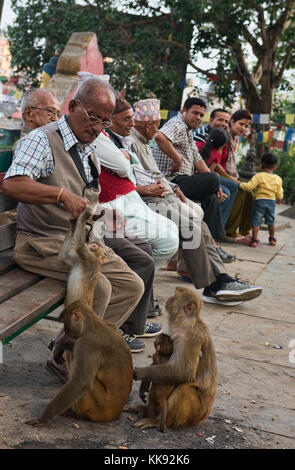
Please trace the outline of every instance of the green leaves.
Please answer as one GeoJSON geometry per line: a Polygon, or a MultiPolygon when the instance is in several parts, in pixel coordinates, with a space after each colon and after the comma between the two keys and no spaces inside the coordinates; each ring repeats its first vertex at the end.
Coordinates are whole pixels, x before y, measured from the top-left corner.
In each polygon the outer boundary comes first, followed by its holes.
{"type": "Polygon", "coordinates": [[[179,109],[182,91],[177,85],[186,74],[187,64],[193,62],[196,55],[201,53],[205,58],[213,59],[212,70],[202,73],[197,67],[197,76],[209,78],[210,73],[217,75],[215,86],[217,95],[228,107],[242,90],[250,112],[270,112],[273,91],[282,80],[284,69],[295,64],[295,27],[294,16],[295,0],[274,0],[270,1],[252,0],[198,0],[121,0],[84,0],[84,4],[71,0],[12,0],[12,6],[17,16],[15,24],[9,28],[8,34],[11,45],[12,63],[19,71],[24,71],[28,82],[38,84],[43,65],[53,54],[57,47],[64,47],[73,31],[92,31],[97,34],[99,47],[104,57],[112,57],[114,61],[105,65],[105,72],[110,74],[113,85],[116,89],[126,88],[129,101],[146,98],[153,93],[160,99],[162,108],[179,109]]]}

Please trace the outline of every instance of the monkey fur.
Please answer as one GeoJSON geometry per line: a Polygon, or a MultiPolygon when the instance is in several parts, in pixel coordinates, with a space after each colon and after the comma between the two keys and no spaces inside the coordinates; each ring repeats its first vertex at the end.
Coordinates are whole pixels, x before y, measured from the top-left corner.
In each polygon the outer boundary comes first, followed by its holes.
{"type": "Polygon", "coordinates": [[[65,309],[60,316],[60,321],[64,322],[64,332],[60,334],[63,340],[61,349],[70,378],[49,404],[40,418],[25,423],[35,426],[45,425],[56,416],[65,412],[79,418],[95,421],[111,421],[119,418],[123,407],[131,391],[133,379],[133,369],[131,351],[121,335],[112,325],[105,321],[94,312],[92,308],[95,288],[100,267],[106,260],[103,248],[96,243],[85,244],[86,221],[93,215],[90,207],[86,207],[79,217],[75,226],[66,236],[60,255],[65,262],[72,267],[68,280],[65,304],[65,309]],[[76,253],[71,252],[73,239],[76,245],[76,253]]]}
{"type": "Polygon", "coordinates": [[[37,426],[47,425],[55,416],[65,413],[86,420],[105,422],[119,419],[123,408],[131,391],[133,380],[133,367],[130,349],[116,328],[98,316],[85,302],[79,300],[67,306],[60,315],[60,320],[64,322],[65,334],[75,341],[73,352],[65,351],[65,357],[70,373],[69,379],[47,406],[40,418],[26,422],[26,424],[37,426]]]}
{"type": "Polygon", "coordinates": [[[137,422],[134,426],[141,428],[160,426],[163,431],[165,427],[173,428],[198,424],[209,416],[214,402],[217,384],[217,363],[214,345],[207,326],[200,318],[200,313],[203,303],[199,296],[191,290],[186,288],[176,288],[175,295],[167,300],[166,307],[169,317],[170,336],[173,343],[173,352],[166,362],[162,358],[158,364],[154,360],[152,366],[135,368],[134,377],[138,380],[147,380],[152,383],[149,395],[148,415],[151,409],[155,410],[161,403],[159,416],[145,418],[137,422]],[[165,413],[167,418],[164,423],[165,413]]]}
{"type": "Polygon", "coordinates": [[[85,244],[86,232],[86,223],[92,216],[92,211],[88,205],[79,217],[76,223],[68,233],[64,241],[61,251],[60,256],[64,263],[72,267],[67,282],[67,292],[65,302],[65,306],[77,300],[85,300],[91,308],[93,305],[94,294],[101,265],[107,261],[103,248],[97,243],[85,244]],[[71,251],[73,240],[75,243],[75,252],[71,251]]]}

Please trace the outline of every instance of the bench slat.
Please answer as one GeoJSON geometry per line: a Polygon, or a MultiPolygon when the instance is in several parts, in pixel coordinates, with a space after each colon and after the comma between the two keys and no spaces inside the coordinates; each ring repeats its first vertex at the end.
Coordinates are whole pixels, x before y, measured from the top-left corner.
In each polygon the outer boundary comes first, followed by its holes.
{"type": "Polygon", "coordinates": [[[10,248],[14,246],[16,237],[16,222],[13,222],[0,226],[0,251],[3,251],[10,248]]]}
{"type": "Polygon", "coordinates": [[[1,252],[0,255],[0,274],[2,274],[14,268],[16,265],[15,261],[14,261],[12,256],[13,254],[13,250],[8,250],[4,252],[1,252]]]}
{"type": "Polygon", "coordinates": [[[29,287],[35,284],[42,279],[42,276],[16,268],[1,276],[0,277],[0,303],[1,303],[29,287]]]}
{"type": "Polygon", "coordinates": [[[2,191],[0,191],[0,212],[3,212],[16,208],[17,204],[17,201],[14,200],[5,196],[4,195],[2,191]]]}
{"type": "Polygon", "coordinates": [[[66,283],[64,282],[48,278],[44,278],[31,287],[4,302],[0,306],[0,340],[3,341],[25,327],[28,327],[30,322],[34,322],[37,318],[46,312],[53,306],[57,304],[61,304],[64,298],[65,294],[66,283]]]}

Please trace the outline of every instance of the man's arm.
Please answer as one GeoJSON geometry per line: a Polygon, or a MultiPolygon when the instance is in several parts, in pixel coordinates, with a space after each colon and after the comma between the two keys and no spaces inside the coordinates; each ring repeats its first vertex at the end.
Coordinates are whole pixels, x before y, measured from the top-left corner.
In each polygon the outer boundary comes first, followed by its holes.
{"type": "MultiPolygon", "coordinates": [[[[3,191],[6,196],[17,200],[17,201],[29,204],[35,204],[39,205],[44,204],[52,204],[57,203],[57,199],[62,187],[47,185],[35,181],[27,176],[14,176],[3,180],[3,191]]],[[[67,210],[72,213],[73,218],[77,218],[81,212],[85,209],[86,205],[90,204],[88,200],[75,195],[63,188],[59,198],[59,203],[62,203],[67,210]]]]}
{"type": "Polygon", "coordinates": [[[168,169],[171,171],[178,171],[181,167],[182,161],[182,157],[176,150],[173,144],[172,143],[162,132],[158,131],[155,136],[155,139],[159,148],[164,153],[170,158],[171,158],[173,162],[171,168],[168,169]]]}
{"type": "Polygon", "coordinates": [[[200,173],[210,172],[210,170],[207,165],[203,159],[201,159],[196,162],[195,162],[194,166],[196,170],[200,173]]]}
{"type": "Polygon", "coordinates": [[[89,201],[73,194],[59,186],[46,185],[37,181],[42,177],[48,177],[54,169],[54,162],[51,149],[46,135],[41,130],[35,130],[19,141],[15,149],[12,163],[5,176],[3,183],[3,190],[4,194],[18,201],[30,204],[39,204],[62,203],[67,210],[72,213],[75,219],[82,212],[89,201]]]}

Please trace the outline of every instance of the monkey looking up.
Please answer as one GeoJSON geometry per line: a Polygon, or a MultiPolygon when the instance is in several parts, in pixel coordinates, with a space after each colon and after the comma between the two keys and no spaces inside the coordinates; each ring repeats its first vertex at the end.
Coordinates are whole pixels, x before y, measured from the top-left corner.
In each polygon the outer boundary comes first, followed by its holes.
{"type": "Polygon", "coordinates": [[[73,353],[65,351],[65,357],[70,373],[69,379],[47,406],[40,418],[26,422],[26,424],[37,426],[47,425],[56,415],[66,412],[72,416],[93,421],[110,421],[118,419],[131,391],[133,380],[133,367],[130,349],[116,328],[98,316],[85,301],[76,301],[65,308],[59,318],[63,322],[66,335],[74,341],[73,353]]]}
{"type": "Polygon", "coordinates": [[[66,265],[71,266],[71,270],[68,279],[65,306],[77,300],[86,301],[91,308],[93,305],[94,294],[97,282],[98,273],[100,272],[100,266],[107,261],[103,248],[98,243],[92,243],[88,244],[85,242],[86,236],[86,223],[92,216],[92,210],[88,205],[78,218],[77,222],[68,233],[65,238],[61,251],[60,256],[66,265]],[[75,252],[71,251],[73,240],[75,244],[75,252]]]}
{"type": "Polygon", "coordinates": [[[203,304],[199,296],[188,288],[176,288],[175,295],[167,300],[166,307],[169,317],[169,325],[171,337],[173,341],[173,351],[167,362],[156,364],[141,368],[137,367],[134,374],[136,379],[148,380],[152,382],[151,389],[153,393],[149,398],[153,404],[166,397],[167,410],[164,409],[164,418],[166,412],[166,420],[164,424],[163,411],[162,416],[144,418],[134,425],[139,428],[153,427],[161,425],[162,430],[165,426],[172,428],[198,424],[209,416],[214,402],[217,384],[217,363],[214,345],[207,326],[200,318],[200,311],[203,304]],[[168,389],[161,394],[161,388],[168,385],[175,386],[168,393],[168,389]]]}

